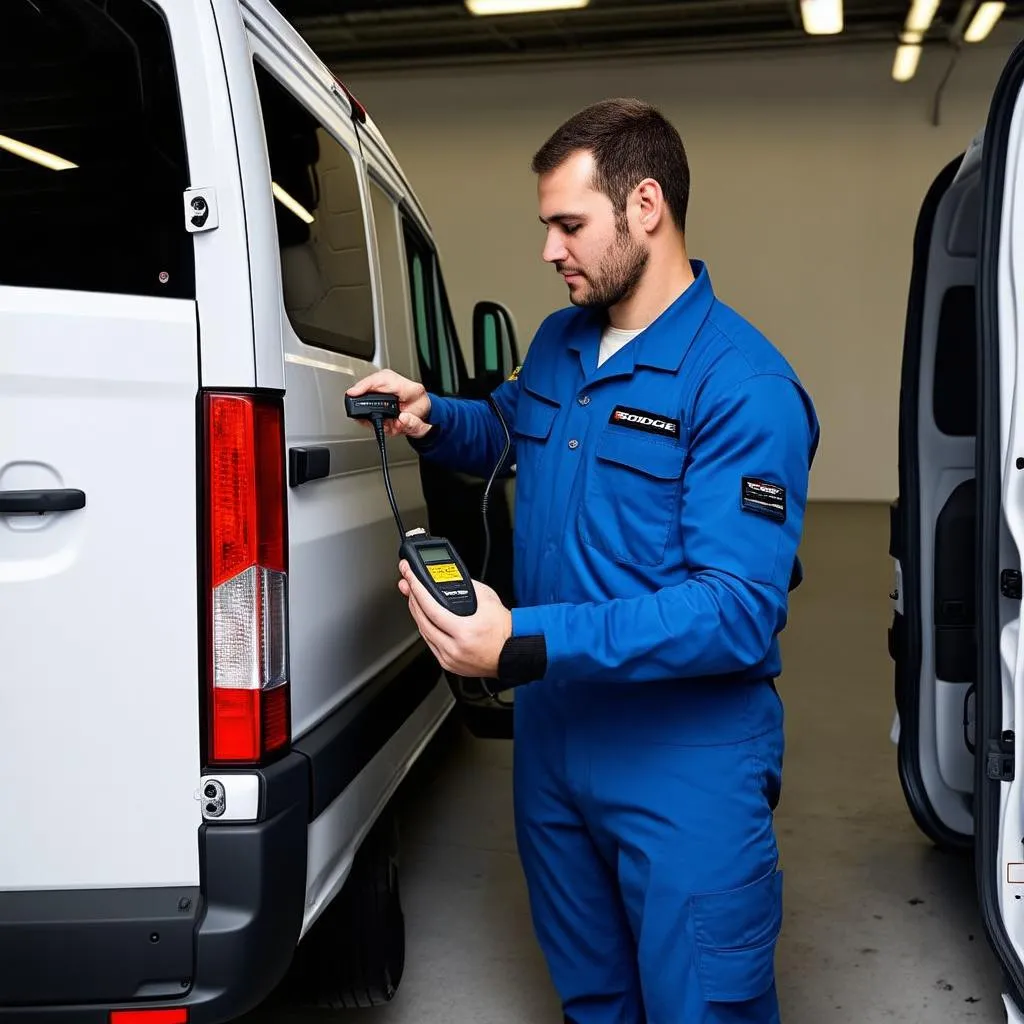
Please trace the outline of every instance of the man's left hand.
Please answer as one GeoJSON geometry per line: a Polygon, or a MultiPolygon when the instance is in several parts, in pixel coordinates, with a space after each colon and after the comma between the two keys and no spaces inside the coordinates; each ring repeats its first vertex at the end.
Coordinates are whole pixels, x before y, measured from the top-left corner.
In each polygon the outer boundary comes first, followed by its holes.
{"type": "Polygon", "coordinates": [[[457,616],[438,603],[411,571],[404,558],[398,565],[402,578],[398,584],[399,590],[408,600],[410,612],[422,636],[444,669],[464,677],[496,678],[499,656],[506,640],[512,635],[512,613],[504,607],[494,590],[484,584],[472,581],[477,596],[478,610],[473,616],[457,616]]]}

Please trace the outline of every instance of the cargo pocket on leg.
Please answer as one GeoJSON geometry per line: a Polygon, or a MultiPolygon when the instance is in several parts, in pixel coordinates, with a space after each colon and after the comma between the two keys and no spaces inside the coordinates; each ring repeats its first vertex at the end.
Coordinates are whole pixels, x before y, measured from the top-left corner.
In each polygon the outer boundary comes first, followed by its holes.
{"type": "Polygon", "coordinates": [[[692,895],[691,903],[697,973],[704,999],[709,1002],[742,1002],[757,998],[769,989],[774,979],[774,957],[782,922],[782,871],[775,870],[752,883],[734,890],[692,895]]]}

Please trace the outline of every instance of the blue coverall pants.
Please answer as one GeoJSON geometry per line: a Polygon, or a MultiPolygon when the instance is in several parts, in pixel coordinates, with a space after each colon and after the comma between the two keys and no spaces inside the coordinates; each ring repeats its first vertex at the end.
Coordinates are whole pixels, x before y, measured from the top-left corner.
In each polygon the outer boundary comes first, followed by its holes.
{"type": "Polygon", "coordinates": [[[725,699],[711,687],[693,688],[683,681],[669,684],[599,685],[546,684],[517,690],[514,777],[516,831],[536,933],[568,1020],[576,1024],[768,1024],[779,1021],[773,969],[774,950],[782,915],[781,882],[772,817],[780,792],[783,739],[781,703],[771,683],[741,684],[725,699]],[[718,720],[735,713],[755,735],[735,741],[736,730],[724,729],[730,742],[716,742],[718,720]]]}

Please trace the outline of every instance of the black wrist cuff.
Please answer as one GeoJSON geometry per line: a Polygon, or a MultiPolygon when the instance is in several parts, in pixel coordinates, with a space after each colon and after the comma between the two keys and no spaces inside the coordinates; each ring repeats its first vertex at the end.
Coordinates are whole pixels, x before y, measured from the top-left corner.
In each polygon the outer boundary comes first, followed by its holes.
{"type": "Polygon", "coordinates": [[[521,685],[542,679],[547,669],[546,639],[542,633],[538,635],[518,636],[510,637],[505,643],[499,656],[498,671],[498,681],[505,688],[521,685]]]}
{"type": "Polygon", "coordinates": [[[430,451],[435,445],[439,439],[440,429],[437,425],[433,425],[429,431],[421,438],[416,438],[406,435],[408,441],[412,448],[418,453],[425,453],[430,451]]]}

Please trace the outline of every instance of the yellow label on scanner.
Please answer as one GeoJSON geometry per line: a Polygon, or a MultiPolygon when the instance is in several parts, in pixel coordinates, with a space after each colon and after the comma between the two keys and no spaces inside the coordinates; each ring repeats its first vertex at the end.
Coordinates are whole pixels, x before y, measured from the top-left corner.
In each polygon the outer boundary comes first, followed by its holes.
{"type": "Polygon", "coordinates": [[[426,566],[432,578],[436,583],[449,582],[463,582],[463,577],[455,563],[440,563],[426,566]]]}

